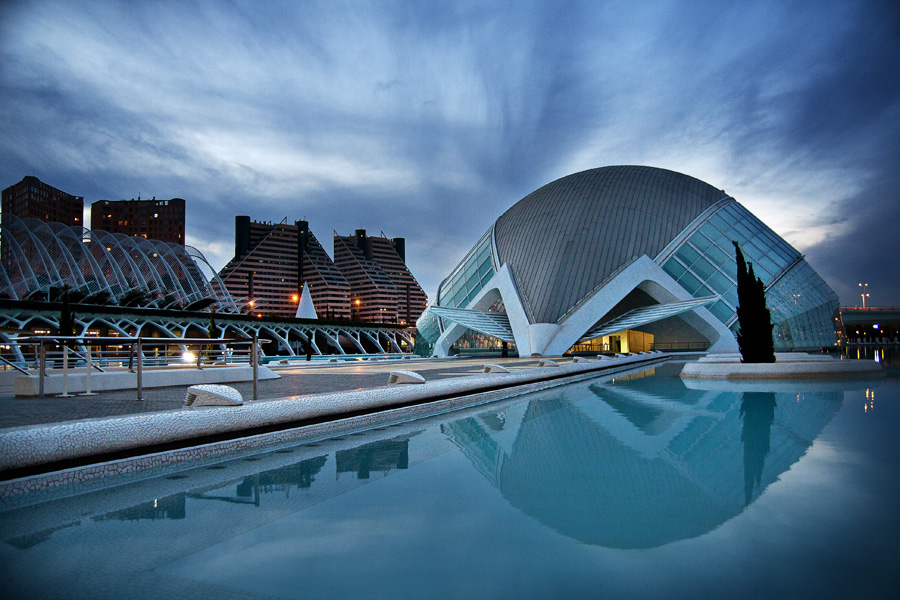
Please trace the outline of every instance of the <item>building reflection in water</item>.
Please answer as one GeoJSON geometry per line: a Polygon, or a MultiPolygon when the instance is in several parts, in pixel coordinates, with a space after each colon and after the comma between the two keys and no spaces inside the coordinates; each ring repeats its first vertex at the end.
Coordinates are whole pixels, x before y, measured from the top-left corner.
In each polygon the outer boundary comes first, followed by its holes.
{"type": "MultiPolygon", "coordinates": [[[[55,511],[51,504],[43,507],[39,515],[28,507],[4,514],[4,542],[20,549],[26,549],[49,540],[56,531],[81,525],[85,517],[97,523],[107,521],[184,520],[190,516],[190,501],[206,501],[260,507],[267,494],[275,494],[280,499],[289,499],[291,490],[310,490],[329,458],[328,454],[303,459],[286,465],[254,472],[256,465],[283,464],[290,450],[211,465],[164,478],[170,489],[184,484],[179,482],[202,481],[202,485],[192,484],[188,491],[180,491],[137,503],[125,499],[136,497],[121,489],[124,507],[108,510],[89,517],[77,508],[55,511]],[[31,525],[39,523],[44,525],[36,528],[31,525]],[[236,479],[235,470],[240,474],[236,479]]],[[[335,478],[345,472],[356,472],[355,480],[364,483],[374,471],[385,474],[394,469],[407,469],[409,465],[409,438],[421,432],[415,431],[404,437],[382,440],[335,452],[335,478]]],[[[341,493],[346,487],[324,486],[313,498],[318,501],[341,493]]],[[[303,502],[311,500],[307,495],[303,502]]],[[[86,507],[92,503],[86,499],[86,507]]]]}
{"type": "Polygon", "coordinates": [[[93,517],[94,521],[112,520],[129,520],[184,519],[186,514],[185,502],[186,498],[186,493],[178,493],[173,495],[140,504],[135,506],[93,517]]]}
{"type": "Polygon", "coordinates": [[[260,493],[287,492],[292,488],[303,489],[310,488],[317,475],[326,462],[327,456],[320,456],[310,459],[304,460],[289,466],[265,471],[247,477],[237,486],[236,493],[238,497],[245,498],[253,497],[255,505],[259,504],[260,493]]]}
{"type": "Polygon", "coordinates": [[[409,462],[408,451],[409,439],[401,440],[382,440],[360,446],[349,450],[337,451],[335,455],[337,473],[355,472],[358,479],[368,479],[372,471],[386,473],[394,469],[407,469],[409,462]]]}
{"type": "Polygon", "coordinates": [[[659,377],[569,386],[567,393],[549,391],[528,402],[512,406],[503,414],[488,413],[443,424],[442,431],[513,506],[564,535],[589,544],[621,549],[654,547],[708,533],[740,513],[800,458],[840,407],[844,392],[830,390],[802,394],[803,402],[795,402],[796,393],[744,393],[686,390],[678,379],[659,377]]]}
{"type": "MultiPolygon", "coordinates": [[[[801,457],[840,407],[844,393],[838,388],[805,393],[741,393],[685,389],[680,379],[668,377],[621,377],[605,383],[585,382],[531,395],[530,400],[512,401],[440,425],[440,431],[499,492],[514,507],[556,531],[581,542],[613,548],[650,548],[708,533],[740,513],[801,457]]],[[[295,511],[364,484],[377,474],[410,467],[409,439],[423,432],[418,430],[342,450],[337,439],[334,452],[316,455],[314,449],[302,446],[183,471],[144,485],[124,486],[84,496],[74,503],[67,500],[5,512],[1,529],[5,542],[22,549],[48,541],[56,531],[82,525],[86,517],[97,523],[118,520],[187,520],[205,530],[206,521],[216,519],[217,510],[190,510],[200,502],[264,508],[234,520],[233,527],[245,528],[249,522],[269,522],[265,509],[295,511]],[[321,476],[333,455],[335,478],[321,476]],[[160,496],[147,502],[147,488],[160,496]],[[342,473],[354,473],[356,477],[340,478],[342,473]],[[295,499],[290,491],[303,490],[295,499]]]]}

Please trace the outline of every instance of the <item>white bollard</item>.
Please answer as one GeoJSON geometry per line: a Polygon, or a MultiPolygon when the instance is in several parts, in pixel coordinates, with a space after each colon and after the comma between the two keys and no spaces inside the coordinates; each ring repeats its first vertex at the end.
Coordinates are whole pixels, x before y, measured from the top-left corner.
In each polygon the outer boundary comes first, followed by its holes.
{"type": "Polygon", "coordinates": [[[86,349],[86,356],[87,360],[85,376],[85,392],[78,394],[84,396],[91,396],[96,394],[91,391],[91,385],[90,381],[92,365],[92,359],[91,346],[87,344],[86,349]]]}
{"type": "Polygon", "coordinates": [[[63,363],[62,386],[62,393],[57,397],[70,397],[73,396],[67,393],[67,381],[68,359],[68,347],[64,345],[63,348],[63,363]]]}

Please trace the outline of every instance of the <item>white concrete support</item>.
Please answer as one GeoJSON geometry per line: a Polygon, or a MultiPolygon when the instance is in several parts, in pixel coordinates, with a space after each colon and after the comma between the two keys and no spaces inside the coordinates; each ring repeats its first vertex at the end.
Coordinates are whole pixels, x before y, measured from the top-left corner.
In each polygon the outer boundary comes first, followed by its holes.
{"type": "Polygon", "coordinates": [[[317,355],[323,355],[323,354],[317,345],[315,341],[314,330],[304,329],[300,331],[302,336],[306,341],[308,345],[310,345],[317,355]]]}
{"type": "Polygon", "coordinates": [[[384,349],[377,338],[377,333],[374,337],[366,331],[360,331],[359,333],[364,336],[374,344],[378,349],[380,353],[385,353],[384,349]]]}
{"type": "Polygon", "coordinates": [[[342,330],[338,333],[342,333],[352,341],[359,351],[360,354],[366,354],[365,350],[361,344],[361,340],[360,340],[357,332],[354,336],[354,332],[347,330],[342,330]]]}
{"type": "MultiPolygon", "coordinates": [[[[561,356],[633,290],[639,288],[661,303],[693,299],[690,295],[656,263],[645,254],[621,271],[557,323],[530,323],[509,268],[505,264],[466,308],[473,310],[485,310],[496,300],[497,294],[503,299],[520,357],[537,356],[561,356]]],[[[709,353],[737,351],[736,341],[731,331],[705,308],[697,308],[672,318],[681,318],[710,342],[709,353]]],[[[448,356],[450,347],[466,330],[464,326],[442,319],[448,325],[435,344],[434,355],[448,356]]]]}

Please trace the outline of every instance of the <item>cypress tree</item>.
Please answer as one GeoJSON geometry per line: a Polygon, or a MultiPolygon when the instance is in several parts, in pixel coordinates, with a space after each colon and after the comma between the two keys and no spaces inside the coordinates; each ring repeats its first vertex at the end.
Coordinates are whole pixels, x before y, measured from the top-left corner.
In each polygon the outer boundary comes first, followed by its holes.
{"type": "Polygon", "coordinates": [[[754,273],[752,264],[748,266],[737,242],[732,241],[736,250],[738,303],[737,312],[739,325],[737,339],[743,363],[775,363],[774,346],[772,334],[773,328],[770,311],[766,306],[764,284],[754,273]]]}

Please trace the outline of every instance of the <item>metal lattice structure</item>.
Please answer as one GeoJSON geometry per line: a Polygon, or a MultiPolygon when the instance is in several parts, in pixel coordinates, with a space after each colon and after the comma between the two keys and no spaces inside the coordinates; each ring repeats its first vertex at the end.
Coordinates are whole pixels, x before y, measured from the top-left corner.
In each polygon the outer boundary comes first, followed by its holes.
{"type": "MultiPolygon", "coordinates": [[[[173,342],[180,351],[188,350],[190,344],[184,340],[209,336],[233,339],[249,339],[253,337],[271,341],[264,349],[269,357],[298,357],[306,354],[343,356],[409,353],[414,347],[412,329],[386,325],[347,323],[326,323],[304,322],[287,319],[270,319],[234,314],[218,314],[213,317],[215,327],[210,332],[210,315],[203,313],[184,313],[180,311],[158,311],[75,305],[75,336],[110,335],[124,338],[155,337],[173,342]]],[[[30,359],[17,342],[19,335],[11,331],[53,335],[58,332],[59,309],[46,303],[6,302],[0,308],[0,355],[18,365],[26,365],[30,359]]],[[[145,345],[145,354],[152,351],[152,344],[145,345]]]]}
{"type": "Polygon", "coordinates": [[[48,223],[35,219],[21,219],[4,213],[0,219],[0,254],[2,265],[0,276],[0,296],[14,300],[50,300],[57,290],[67,287],[70,293],[89,303],[125,306],[136,305],[148,308],[180,308],[190,310],[209,308],[219,313],[238,313],[239,309],[216,273],[201,252],[192,247],[55,223],[48,223]]]}

